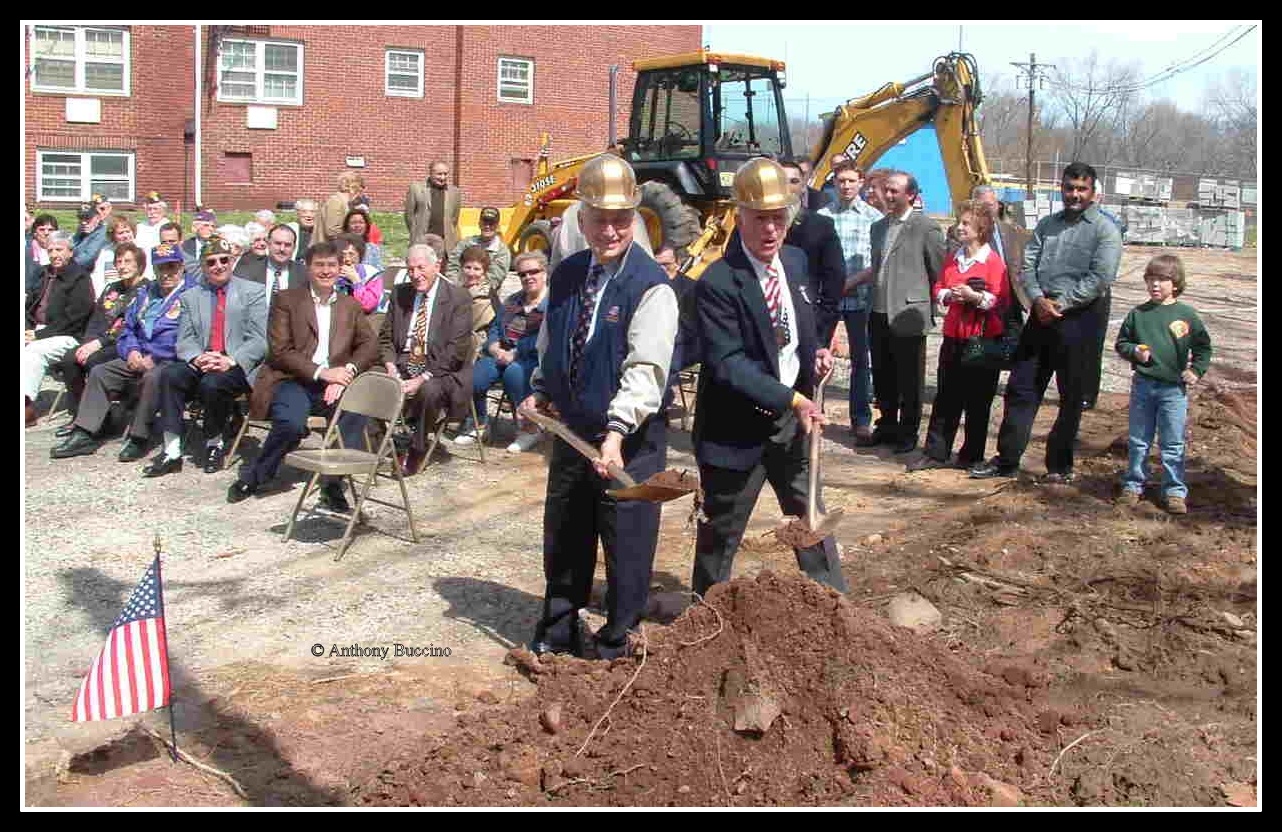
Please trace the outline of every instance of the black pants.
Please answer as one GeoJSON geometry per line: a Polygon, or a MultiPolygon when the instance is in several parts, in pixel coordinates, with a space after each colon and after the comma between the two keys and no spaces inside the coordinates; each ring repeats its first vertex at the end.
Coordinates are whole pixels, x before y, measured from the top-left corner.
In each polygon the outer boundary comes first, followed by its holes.
{"type": "Polygon", "coordinates": [[[937,390],[928,426],[925,447],[926,455],[940,461],[947,461],[964,412],[965,420],[964,441],[957,458],[958,464],[969,465],[985,460],[988,425],[992,401],[997,389],[1000,371],[963,366],[960,362],[961,351],[965,343],[963,339],[945,337],[941,346],[937,376],[937,390]]]}
{"type": "Polygon", "coordinates": [[[877,404],[880,414],[876,424],[877,429],[899,441],[916,440],[920,428],[924,393],[926,339],[924,335],[898,336],[891,331],[887,314],[874,312],[869,317],[872,370],[877,404]]]}
{"type": "Polygon", "coordinates": [[[1080,424],[1086,379],[1092,371],[1096,346],[1098,306],[1102,302],[1098,299],[1089,306],[1065,314],[1063,318],[1048,324],[1041,324],[1035,314],[1030,316],[1023,331],[1015,364],[1007,381],[1004,416],[998,437],[998,465],[1017,466],[1030,439],[1033,424],[1052,374],[1056,377],[1059,396],[1059,413],[1048,437],[1045,462],[1048,472],[1065,473],[1072,471],[1074,444],[1080,424]]]}
{"type": "Polygon", "coordinates": [[[226,435],[233,424],[231,416],[236,406],[235,398],[251,389],[242,367],[234,366],[223,372],[200,372],[185,362],[175,362],[165,369],[160,382],[161,427],[164,432],[183,434],[183,416],[187,401],[195,396],[201,401],[204,413],[204,431],[206,439],[223,438],[229,441],[234,437],[226,435]]]}
{"type": "MultiPolygon", "coordinates": [[[[283,381],[276,387],[270,408],[269,415],[272,424],[259,455],[252,465],[245,466],[240,475],[241,480],[252,485],[259,485],[273,478],[286,454],[300,443],[308,434],[307,422],[309,415],[327,415],[333,412],[334,406],[326,405],[323,398],[327,384],[322,381],[303,381],[290,379],[283,381]]],[[[353,413],[344,413],[338,425],[344,446],[348,448],[363,448],[363,433],[367,417],[353,413]]]]}
{"type": "MultiPolygon", "coordinates": [[[[640,501],[617,501],[605,493],[612,483],[599,477],[590,462],[558,437],[552,447],[544,515],[544,565],[546,589],[542,615],[533,640],[547,643],[555,651],[581,653],[577,624],[578,612],[589,603],[596,562],[598,539],[604,551],[607,580],[606,609],[608,621],[597,634],[597,641],[613,647],[624,643],[628,632],[640,621],[647,600],[660,520],[660,504],[640,501]]],[[[639,482],[664,469],[666,462],[666,423],[661,416],[652,417],[622,443],[626,471],[639,482]]]]}
{"type": "Polygon", "coordinates": [[[119,358],[114,342],[97,350],[88,357],[83,365],[77,363],[74,350],[67,352],[60,362],[60,370],[67,392],[71,410],[78,410],[80,400],[86,390],[86,381],[92,368],[119,358]]]}
{"type": "MultiPolygon", "coordinates": [[[[784,514],[805,517],[807,510],[809,459],[806,451],[807,437],[800,430],[795,417],[791,412],[779,420],[777,432],[766,444],[762,458],[752,470],[742,471],[700,464],[700,477],[704,496],[703,511],[707,520],[698,525],[692,589],[702,595],[715,583],[730,580],[734,558],[763,484],[769,480],[784,514]]],[[[833,537],[829,536],[814,546],[795,550],[798,565],[809,577],[843,592],[847,589],[833,537]]],[[[817,496],[817,508],[822,512],[822,499],[817,496]]]]}
{"type": "Polygon", "coordinates": [[[1111,310],[1111,289],[1106,289],[1099,302],[1100,306],[1096,317],[1097,339],[1093,356],[1093,368],[1087,375],[1084,382],[1083,401],[1090,407],[1094,407],[1099,394],[1102,377],[1102,363],[1111,310]]]}

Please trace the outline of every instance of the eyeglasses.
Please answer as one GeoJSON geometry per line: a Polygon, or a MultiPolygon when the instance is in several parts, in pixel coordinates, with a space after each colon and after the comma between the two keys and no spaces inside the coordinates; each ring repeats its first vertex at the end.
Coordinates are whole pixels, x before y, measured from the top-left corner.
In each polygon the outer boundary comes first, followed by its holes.
{"type": "Polygon", "coordinates": [[[229,256],[218,256],[218,257],[205,258],[205,265],[226,264],[230,263],[231,259],[229,256]]]}
{"type": "Polygon", "coordinates": [[[788,181],[791,184],[800,184],[803,180],[799,178],[789,178],[788,181]]]}
{"type": "Polygon", "coordinates": [[[518,276],[523,278],[531,276],[542,273],[544,270],[541,268],[536,268],[517,272],[518,276]]]}

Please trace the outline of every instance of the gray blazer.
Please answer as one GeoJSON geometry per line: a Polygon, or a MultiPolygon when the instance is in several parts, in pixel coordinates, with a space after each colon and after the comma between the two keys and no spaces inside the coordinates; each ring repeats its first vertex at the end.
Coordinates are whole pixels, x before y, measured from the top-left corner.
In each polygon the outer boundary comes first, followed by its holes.
{"type": "MultiPolygon", "coordinates": [[[[267,350],[266,328],[268,311],[264,286],[234,275],[229,281],[225,318],[225,350],[244,371],[251,384],[267,350]]],[[[176,353],[179,360],[188,361],[205,351],[210,336],[213,311],[212,296],[203,278],[194,287],[180,295],[181,312],[176,353]]]]}
{"type": "Polygon", "coordinates": [[[887,314],[892,332],[899,336],[920,336],[935,323],[931,287],[940,277],[946,249],[945,235],[936,223],[918,211],[914,211],[904,223],[888,252],[885,247],[889,218],[883,217],[871,226],[872,267],[879,280],[886,280],[887,314]],[[887,263],[884,276],[880,270],[883,260],[887,263]]]}

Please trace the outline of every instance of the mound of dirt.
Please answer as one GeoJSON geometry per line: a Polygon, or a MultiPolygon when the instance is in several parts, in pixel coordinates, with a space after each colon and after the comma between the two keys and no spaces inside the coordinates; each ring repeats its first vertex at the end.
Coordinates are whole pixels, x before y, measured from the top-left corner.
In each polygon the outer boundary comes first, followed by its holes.
{"type": "Polygon", "coordinates": [[[511,656],[538,685],[535,696],[519,704],[459,713],[457,728],[411,758],[398,760],[352,793],[353,803],[367,805],[993,805],[1040,803],[1050,796],[1041,787],[1053,758],[1052,731],[1075,718],[1045,707],[1046,674],[1032,664],[986,668],[982,659],[891,626],[883,618],[807,578],[766,573],[718,585],[670,626],[647,626],[634,656],[608,665],[561,657],[540,660],[521,650],[511,656]]]}

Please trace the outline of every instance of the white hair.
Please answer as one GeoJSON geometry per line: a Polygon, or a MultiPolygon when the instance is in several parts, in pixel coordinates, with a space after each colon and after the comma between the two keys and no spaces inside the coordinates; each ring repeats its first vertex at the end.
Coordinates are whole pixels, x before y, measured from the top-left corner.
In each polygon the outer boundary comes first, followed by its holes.
{"type": "Polygon", "coordinates": [[[269,228],[276,224],[276,220],[274,212],[269,209],[263,209],[255,212],[255,219],[265,228],[269,228]]]}
{"type": "Polygon", "coordinates": [[[315,200],[308,198],[295,200],[295,210],[306,210],[315,211],[319,208],[318,204],[315,200]]]}
{"type": "Polygon", "coordinates": [[[69,247],[73,246],[72,242],[73,238],[71,233],[59,230],[51,232],[48,239],[48,245],[51,249],[55,244],[65,244],[69,247]]]}
{"type": "Polygon", "coordinates": [[[261,234],[265,236],[267,231],[271,226],[265,226],[255,221],[251,221],[244,226],[244,230],[248,237],[251,241],[257,235],[261,234]]]}
{"type": "Polygon", "coordinates": [[[250,238],[245,228],[232,224],[217,227],[216,233],[221,237],[230,243],[243,249],[249,244],[250,238]]]}
{"type": "Polygon", "coordinates": [[[424,255],[427,259],[429,264],[435,264],[439,262],[436,252],[432,247],[423,243],[410,246],[406,254],[407,263],[411,256],[417,253],[424,255]]]}

